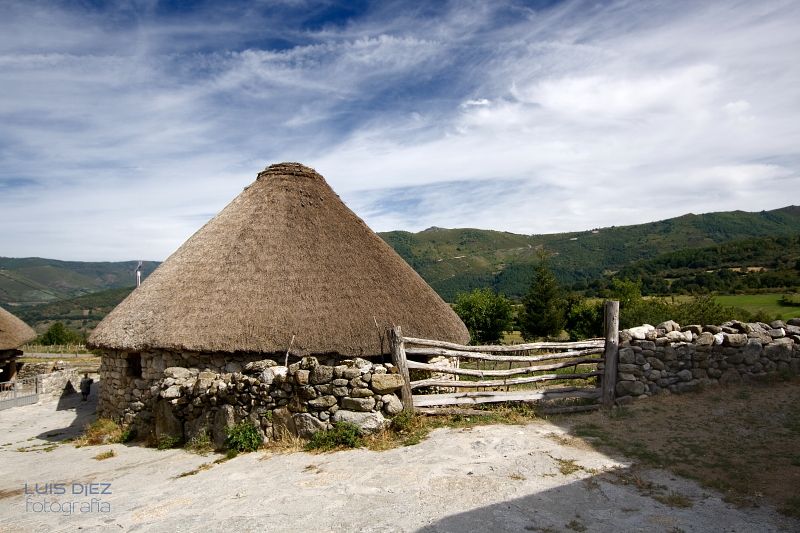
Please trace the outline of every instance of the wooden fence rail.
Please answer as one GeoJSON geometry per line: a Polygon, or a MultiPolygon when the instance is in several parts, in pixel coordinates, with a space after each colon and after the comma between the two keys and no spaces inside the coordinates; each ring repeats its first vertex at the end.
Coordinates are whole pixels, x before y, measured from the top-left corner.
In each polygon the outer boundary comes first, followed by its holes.
{"type": "Polygon", "coordinates": [[[440,406],[446,406],[506,402],[527,402],[572,399],[590,399],[602,402],[589,405],[574,405],[551,408],[550,412],[572,412],[613,406],[618,353],[619,302],[608,301],[605,305],[605,338],[576,342],[546,342],[506,345],[467,346],[438,340],[404,337],[398,325],[390,331],[391,358],[403,379],[402,400],[404,411],[416,410],[425,414],[446,413],[452,411],[440,406]],[[495,368],[491,370],[443,366],[406,359],[408,355],[417,356],[442,356],[455,359],[494,363],[495,368]],[[601,377],[598,387],[574,387],[508,391],[511,386],[557,381],[589,379],[593,377],[601,377]],[[413,394],[413,389],[436,388],[492,388],[505,387],[507,391],[470,391],[449,393],[413,394]],[[409,369],[452,375],[455,379],[435,377],[411,381],[409,369]],[[575,368],[571,373],[541,373],[571,367],[575,368]],[[458,381],[459,375],[480,378],[474,381],[458,381]],[[509,362],[508,369],[495,369],[498,362],[509,362]],[[513,368],[511,363],[528,363],[528,366],[513,368]],[[559,361],[554,363],[536,364],[544,361],[559,361]],[[601,371],[598,366],[601,362],[604,366],[601,371]]]}
{"type": "MultiPolygon", "coordinates": [[[[421,348],[405,347],[406,355],[421,355],[455,357],[498,362],[532,362],[549,360],[566,359],[587,355],[596,354],[602,354],[604,350],[603,344],[597,347],[584,349],[568,351],[559,353],[551,353],[535,355],[493,355],[489,353],[445,349],[439,348],[421,348]]],[[[409,339],[404,339],[407,343],[409,339]]]]}
{"type": "Polygon", "coordinates": [[[544,365],[540,365],[499,370],[489,370],[467,369],[437,366],[437,365],[412,361],[407,361],[407,365],[409,369],[427,370],[440,373],[479,377],[491,377],[489,376],[503,377],[528,374],[544,371],[570,367],[582,364],[595,364],[603,360],[600,358],[581,358],[563,362],[544,365]]]}

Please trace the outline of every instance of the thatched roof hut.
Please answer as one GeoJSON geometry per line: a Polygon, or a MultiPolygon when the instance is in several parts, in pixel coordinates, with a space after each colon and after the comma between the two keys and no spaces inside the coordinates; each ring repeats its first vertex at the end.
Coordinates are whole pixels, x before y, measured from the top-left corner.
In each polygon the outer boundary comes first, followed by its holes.
{"type": "Polygon", "coordinates": [[[158,349],[232,353],[284,353],[291,345],[293,354],[377,355],[388,350],[381,337],[386,325],[402,325],[405,334],[463,343],[468,340],[468,331],[455,313],[403,259],[342,202],[319,173],[298,163],[284,163],[270,166],[230,204],[189,239],[97,326],[88,343],[95,347],[127,351],[158,349]]]}
{"type": "Polygon", "coordinates": [[[0,351],[13,350],[37,337],[35,331],[19,318],[0,307],[0,351]]]}

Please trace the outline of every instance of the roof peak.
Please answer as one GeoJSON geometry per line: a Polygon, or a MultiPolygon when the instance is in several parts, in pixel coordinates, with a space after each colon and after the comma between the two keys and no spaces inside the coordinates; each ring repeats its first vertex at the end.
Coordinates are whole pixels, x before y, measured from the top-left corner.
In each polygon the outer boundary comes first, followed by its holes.
{"type": "Polygon", "coordinates": [[[258,180],[272,176],[290,176],[310,178],[324,181],[324,178],[312,168],[296,162],[283,162],[268,166],[265,170],[259,173],[257,177],[258,180]]]}

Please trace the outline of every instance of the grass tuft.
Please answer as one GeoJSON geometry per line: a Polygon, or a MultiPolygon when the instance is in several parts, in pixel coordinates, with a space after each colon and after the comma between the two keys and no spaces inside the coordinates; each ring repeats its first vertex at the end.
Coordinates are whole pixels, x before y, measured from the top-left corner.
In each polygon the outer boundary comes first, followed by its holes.
{"type": "Polygon", "coordinates": [[[185,446],[186,450],[199,455],[206,455],[214,451],[214,446],[206,432],[202,432],[188,441],[185,446]]]}
{"type": "Polygon", "coordinates": [[[105,452],[100,453],[97,455],[93,458],[99,461],[108,459],[116,456],[116,452],[112,449],[110,449],[105,452]]]}
{"type": "Polygon", "coordinates": [[[652,496],[654,499],[670,507],[677,508],[689,508],[693,506],[691,499],[684,495],[673,492],[668,493],[670,494],[662,495],[657,494],[652,496]]]}

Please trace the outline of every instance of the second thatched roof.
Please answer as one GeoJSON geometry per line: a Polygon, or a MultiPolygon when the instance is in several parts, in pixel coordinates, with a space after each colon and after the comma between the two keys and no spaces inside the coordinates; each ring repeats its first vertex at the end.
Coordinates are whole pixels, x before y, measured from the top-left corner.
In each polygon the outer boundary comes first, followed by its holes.
{"type": "Polygon", "coordinates": [[[428,284],[338,198],[319,173],[295,162],[271,166],[258,175],[258,179],[170,256],[147,280],[101,322],[90,337],[90,346],[136,351],[156,348],[205,352],[284,352],[291,346],[294,354],[376,355],[388,350],[381,336],[387,326],[401,325],[405,334],[463,343],[470,337],[462,321],[428,284]]]}
{"type": "Polygon", "coordinates": [[[0,307],[0,350],[12,350],[36,338],[36,332],[19,318],[0,307]]]}

